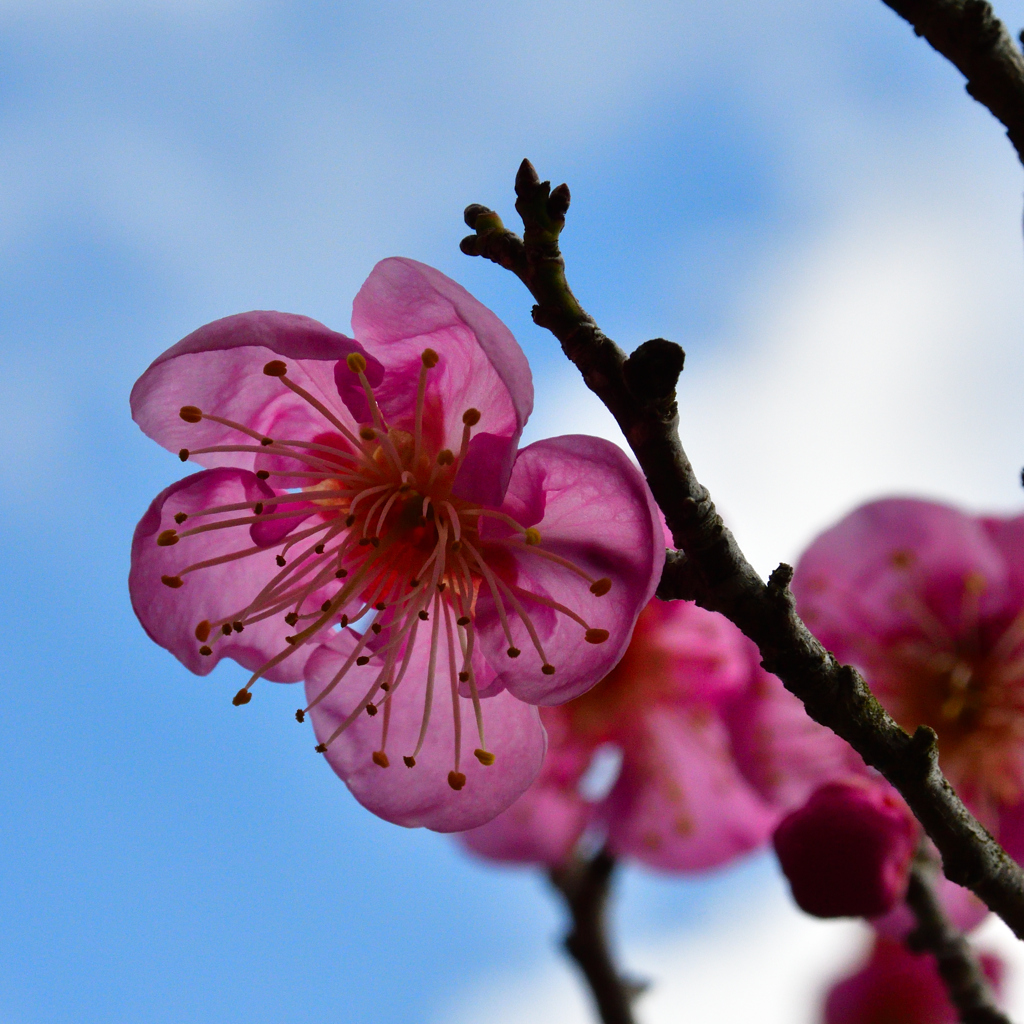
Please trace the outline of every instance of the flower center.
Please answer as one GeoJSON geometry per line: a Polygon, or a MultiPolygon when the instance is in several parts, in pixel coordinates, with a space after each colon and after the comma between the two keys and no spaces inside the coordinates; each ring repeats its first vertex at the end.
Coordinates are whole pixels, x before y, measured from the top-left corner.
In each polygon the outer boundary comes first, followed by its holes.
{"type": "Polygon", "coordinates": [[[484,724],[474,664],[477,636],[475,615],[478,598],[485,590],[493,601],[512,659],[520,657],[509,623],[518,616],[546,675],[555,674],[528,608],[542,605],[577,622],[589,643],[604,643],[609,632],[591,626],[571,608],[519,585],[509,567],[517,560],[540,558],[556,564],[599,597],[609,592],[610,579],[597,579],[545,547],[540,534],[499,510],[452,495],[454,484],[481,415],[473,407],[464,411],[458,452],[433,443],[426,400],[428,373],[439,363],[436,351],[422,352],[413,422],[397,427],[386,422],[367,378],[365,357],[352,352],[346,362],[365,392],[371,420],[353,431],[313,395],[289,378],[282,360],[269,361],[263,370],[307,403],[323,418],[323,432],[308,440],[271,439],[246,426],[187,405],[179,411],[182,419],[193,424],[205,419],[236,429],[255,443],[181,450],[180,457],[213,452],[257,453],[257,475],[273,492],[260,500],[224,505],[173,517],[182,530],[163,530],[156,543],[169,547],[193,535],[219,529],[268,529],[276,539],[188,565],[162,582],[177,590],[191,573],[278,547],[276,574],[242,607],[216,622],[200,621],[195,632],[201,654],[211,656],[219,639],[278,614],[295,630],[283,648],[258,669],[234,698],[235,705],[249,703],[254,682],[328,627],[341,628],[371,615],[373,619],[330,682],[296,717],[300,720],[333,691],[353,666],[381,665],[373,682],[337,730],[315,749],[322,753],[362,712],[372,716],[383,710],[381,744],[371,757],[382,769],[391,765],[386,750],[392,704],[407,671],[418,631],[429,630],[430,656],[418,743],[402,760],[413,768],[428,731],[438,670],[447,673],[454,719],[454,766],[447,779],[454,790],[462,789],[460,692],[464,687],[472,701],[479,743],[473,754],[486,766],[495,760],[484,743],[484,724]],[[242,514],[203,523],[204,517],[242,514]]]}

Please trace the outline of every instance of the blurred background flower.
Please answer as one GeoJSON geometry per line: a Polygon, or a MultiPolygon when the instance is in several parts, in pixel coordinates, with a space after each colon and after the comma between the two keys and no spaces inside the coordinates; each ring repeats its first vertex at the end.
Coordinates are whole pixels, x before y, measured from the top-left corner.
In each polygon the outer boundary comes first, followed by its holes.
{"type": "MultiPolygon", "coordinates": [[[[580,300],[626,348],[657,335],[680,341],[689,356],[679,392],[687,450],[758,568],[765,573],[858,503],[882,493],[912,493],[996,512],[1018,509],[1022,428],[1020,169],[997,124],[962,93],[960,77],[877,0],[695,3],[295,3],[225,0],[0,0],[0,262],[4,615],[18,633],[7,649],[0,777],[0,1022],[306,1022],[335,1011],[354,1021],[588,1020],[583,994],[550,947],[560,925],[539,877],[475,864],[439,836],[389,827],[361,811],[312,754],[290,697],[231,708],[233,665],[197,680],[149,642],[132,618],[127,595],[128,537],[168,470],[165,456],[128,419],[130,383],[168,345],[209,320],[253,307],[303,313],[345,331],[351,296],[378,259],[399,253],[434,265],[458,280],[513,328],[535,368],[537,408],[524,441],[571,431],[617,434],[550,340],[529,322],[529,298],[510,276],[458,253],[463,206],[483,201],[511,219],[513,173],[524,155],[574,193],[564,245],[580,300]]],[[[626,969],[658,980],[642,1007],[650,1024],[679,1018],[807,1022],[862,938],[857,924],[810,922],[792,909],[769,856],[686,881],[627,872],[617,919],[626,969]]],[[[1024,25],[1024,3],[997,5],[1012,32],[1024,25]]]]}

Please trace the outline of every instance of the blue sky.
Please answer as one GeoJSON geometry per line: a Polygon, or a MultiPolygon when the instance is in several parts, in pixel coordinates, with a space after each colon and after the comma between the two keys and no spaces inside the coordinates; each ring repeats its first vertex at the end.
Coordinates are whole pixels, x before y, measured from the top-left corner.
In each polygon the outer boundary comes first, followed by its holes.
{"type": "MultiPolygon", "coordinates": [[[[517,333],[534,366],[539,401],[530,436],[581,430],[614,433],[547,337],[529,322],[529,299],[511,276],[458,253],[464,205],[484,201],[512,220],[512,177],[523,155],[574,192],[565,246],[575,291],[608,331],[628,347],[656,334],[680,341],[689,353],[681,392],[684,441],[764,571],[857,501],[898,489],[1004,510],[1021,504],[1021,176],[998,124],[964,95],[959,77],[877,0],[693,3],[272,3],[223,0],[0,0],[0,415],[3,609],[10,630],[0,731],[0,1024],[112,1022],[294,1024],[317,1020],[440,1021],[505,998],[510,978],[546,978],[560,919],[539,878],[472,863],[445,837],[393,828],[361,811],[311,750],[310,734],[291,719],[295,693],[276,687],[242,710],[229,705],[239,676],[228,663],[200,681],[146,639],[129,609],[126,585],[130,533],[152,496],[183,468],[131,424],[126,401],[132,382],[159,352],[205,321],[250,308],[300,311],[346,331],[352,295],[377,259],[404,254],[438,266],[495,309],[517,333]]],[[[759,860],[710,879],[664,879],[628,872],[619,913],[627,953],[682,941],[742,912],[749,894],[778,891],[770,864],[759,860]]],[[[999,7],[1012,30],[1024,25],[1024,2],[999,7]]]]}

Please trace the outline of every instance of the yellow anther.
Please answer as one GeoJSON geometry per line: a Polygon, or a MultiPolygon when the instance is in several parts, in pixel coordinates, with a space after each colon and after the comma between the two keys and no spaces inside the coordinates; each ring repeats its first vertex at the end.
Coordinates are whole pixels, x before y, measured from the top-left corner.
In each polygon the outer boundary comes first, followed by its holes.
{"type": "Polygon", "coordinates": [[[161,582],[165,585],[173,589],[179,588],[182,586],[184,581],[179,576],[161,575],[161,582]]]}
{"type": "Polygon", "coordinates": [[[372,759],[375,764],[382,768],[388,768],[390,763],[385,751],[381,750],[372,752],[372,759]]]}
{"type": "Polygon", "coordinates": [[[606,642],[609,637],[609,633],[606,629],[590,628],[585,632],[585,638],[588,643],[595,644],[600,644],[606,642]]]}
{"type": "Polygon", "coordinates": [[[178,542],[179,538],[175,530],[169,529],[161,532],[158,536],[156,541],[159,546],[172,546],[178,542]]]}
{"type": "Polygon", "coordinates": [[[183,448],[179,450],[178,454],[180,461],[185,462],[189,460],[190,454],[189,449],[183,448]]]}
{"type": "Polygon", "coordinates": [[[555,666],[548,664],[543,664],[541,672],[546,675],[553,675],[555,672],[555,666]]]}
{"type": "Polygon", "coordinates": [[[438,354],[434,349],[426,348],[421,355],[423,365],[428,369],[430,369],[437,365],[439,358],[438,354]]]}
{"type": "Polygon", "coordinates": [[[202,417],[202,411],[197,407],[189,405],[181,407],[179,414],[180,418],[186,422],[191,423],[197,423],[201,421],[202,417]]]}
{"type": "Polygon", "coordinates": [[[495,757],[494,753],[485,750],[481,748],[474,749],[474,755],[481,764],[485,766],[491,766],[495,761],[495,757]]]}
{"type": "Polygon", "coordinates": [[[176,524],[180,525],[186,521],[188,517],[187,513],[183,512],[179,512],[174,515],[174,519],[176,524]]]}
{"type": "Polygon", "coordinates": [[[608,593],[612,586],[610,578],[603,578],[594,582],[589,588],[591,593],[599,597],[608,593]]]}
{"type": "Polygon", "coordinates": [[[463,773],[453,770],[448,773],[448,784],[453,790],[458,791],[462,789],[466,782],[466,777],[463,773]]]}
{"type": "Polygon", "coordinates": [[[195,627],[195,635],[196,639],[203,643],[208,639],[211,631],[211,623],[207,620],[203,620],[195,627]]]}
{"type": "Polygon", "coordinates": [[[377,437],[376,432],[373,428],[366,426],[360,428],[359,434],[362,439],[368,441],[374,440],[377,437]]]}
{"type": "Polygon", "coordinates": [[[408,768],[412,768],[415,766],[416,762],[415,758],[411,756],[403,756],[403,761],[408,768]]]}
{"type": "Polygon", "coordinates": [[[538,545],[541,541],[541,534],[536,528],[531,527],[525,530],[525,542],[529,545],[538,545]]]}
{"type": "Polygon", "coordinates": [[[481,417],[481,413],[476,408],[471,408],[465,411],[462,418],[464,425],[469,426],[473,426],[477,424],[481,417]]]}
{"type": "Polygon", "coordinates": [[[369,716],[374,717],[378,712],[378,708],[373,704],[371,703],[366,706],[366,711],[369,716]]]}
{"type": "Polygon", "coordinates": [[[348,367],[351,372],[358,374],[365,372],[367,364],[365,358],[361,353],[353,352],[346,357],[346,362],[348,367]]]}
{"type": "Polygon", "coordinates": [[[281,360],[272,360],[265,364],[263,371],[265,375],[273,377],[282,377],[286,375],[287,371],[287,366],[285,362],[281,360]]]}
{"type": "Polygon", "coordinates": [[[212,649],[208,646],[202,646],[199,650],[200,655],[205,656],[203,657],[212,655],[212,649]]]}
{"type": "Polygon", "coordinates": [[[455,458],[453,452],[448,449],[442,449],[438,454],[436,460],[438,465],[444,466],[453,464],[455,458]]]}

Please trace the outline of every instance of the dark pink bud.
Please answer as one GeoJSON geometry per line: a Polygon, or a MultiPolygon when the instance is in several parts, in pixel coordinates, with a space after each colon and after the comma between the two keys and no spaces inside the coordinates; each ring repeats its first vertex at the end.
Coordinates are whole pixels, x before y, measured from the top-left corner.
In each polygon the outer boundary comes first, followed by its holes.
{"type": "Polygon", "coordinates": [[[918,835],[918,826],[903,802],[891,790],[856,779],[824,785],[815,791],[803,806],[786,817],[775,830],[773,842],[781,867],[790,883],[795,901],[806,913],[825,918],[848,916],[874,917],[887,913],[906,893],[908,874],[918,835]]]}

